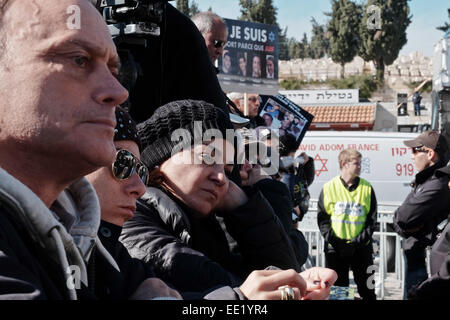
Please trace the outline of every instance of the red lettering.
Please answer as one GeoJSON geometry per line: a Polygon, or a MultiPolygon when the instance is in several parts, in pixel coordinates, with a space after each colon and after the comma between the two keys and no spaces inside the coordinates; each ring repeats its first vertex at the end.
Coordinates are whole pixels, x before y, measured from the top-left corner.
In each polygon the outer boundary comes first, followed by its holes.
{"type": "Polygon", "coordinates": [[[316,145],[312,144],[304,144],[306,145],[301,144],[299,148],[299,150],[304,151],[315,151],[316,149],[316,145]]]}
{"type": "Polygon", "coordinates": [[[397,176],[407,176],[409,177],[414,175],[414,168],[413,164],[409,163],[410,164],[403,164],[397,163],[395,167],[397,176]]]}
{"type": "Polygon", "coordinates": [[[344,145],[342,144],[322,144],[319,150],[324,151],[340,151],[344,150],[344,145]]]}

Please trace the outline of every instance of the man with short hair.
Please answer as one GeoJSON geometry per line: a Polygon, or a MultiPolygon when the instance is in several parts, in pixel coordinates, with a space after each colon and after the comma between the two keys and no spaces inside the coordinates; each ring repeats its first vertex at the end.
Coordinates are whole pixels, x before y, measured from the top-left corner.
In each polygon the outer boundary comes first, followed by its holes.
{"type": "Polygon", "coordinates": [[[415,116],[420,116],[421,114],[420,104],[422,99],[422,96],[421,96],[419,91],[415,91],[413,95],[413,99],[414,109],[415,116]]]}
{"type": "MultiPolygon", "coordinates": [[[[409,292],[409,299],[426,299],[424,300],[441,299],[449,296],[450,289],[450,213],[445,224],[439,226],[439,234],[436,241],[431,248],[430,257],[430,277],[421,283],[414,287],[409,292]]],[[[436,175],[446,175],[450,178],[450,161],[446,166],[436,171],[436,175]]],[[[450,190],[450,181],[448,187],[450,190]]]]}
{"type": "Polygon", "coordinates": [[[412,148],[412,158],[418,172],[413,183],[413,189],[402,204],[396,211],[394,217],[394,228],[396,232],[405,238],[402,244],[406,260],[405,294],[407,298],[409,289],[428,278],[425,259],[426,255],[425,250],[427,246],[431,246],[436,241],[437,227],[443,220],[447,218],[450,205],[450,192],[448,188],[448,175],[436,175],[437,170],[445,166],[445,154],[448,148],[447,142],[444,136],[433,130],[429,130],[424,132],[415,139],[404,141],[405,145],[412,148]]]}
{"type": "Polygon", "coordinates": [[[212,62],[214,65],[219,56],[222,56],[224,47],[227,42],[228,36],[228,32],[227,27],[223,19],[213,12],[208,11],[206,12],[202,12],[197,14],[192,17],[192,20],[199,30],[203,36],[212,62]]]}
{"type": "Polygon", "coordinates": [[[266,61],[266,78],[269,79],[274,79],[275,77],[275,73],[274,75],[275,69],[274,59],[273,56],[267,56],[266,61]]]}
{"type": "Polygon", "coordinates": [[[264,116],[263,117],[265,121],[265,126],[269,127],[270,128],[272,126],[273,118],[270,114],[271,113],[266,113],[262,115],[264,116]]]}
{"type": "MultiPolygon", "coordinates": [[[[115,123],[115,107],[126,100],[128,93],[118,82],[119,60],[114,43],[102,18],[89,1],[83,0],[40,1],[36,2],[9,0],[0,5],[0,18],[2,25],[0,36],[4,45],[0,59],[0,93],[2,97],[0,108],[1,129],[0,138],[0,299],[75,299],[80,296],[90,296],[88,271],[86,266],[96,245],[99,220],[99,207],[95,192],[83,176],[103,166],[111,164],[116,152],[113,142],[115,123]],[[66,10],[71,6],[78,6],[80,14],[80,28],[69,28],[67,24],[72,19],[66,10]]],[[[105,260],[111,256],[104,252],[105,260]]]]}
{"type": "Polygon", "coordinates": [[[222,72],[225,74],[230,74],[231,72],[231,57],[229,51],[225,51],[223,55],[222,68],[222,72]]]}
{"type": "Polygon", "coordinates": [[[326,241],[324,249],[327,267],[335,270],[338,274],[337,286],[349,286],[349,267],[353,271],[354,279],[357,286],[358,292],[363,300],[376,300],[374,288],[369,288],[367,281],[369,277],[368,267],[373,265],[372,235],[374,231],[377,218],[377,203],[374,191],[370,183],[366,179],[360,178],[362,154],[356,150],[352,149],[345,149],[339,155],[339,163],[341,171],[341,175],[334,178],[325,184],[319,196],[317,221],[322,235],[326,241]]]}
{"type": "MultiPolygon", "coordinates": [[[[248,114],[245,114],[244,105],[244,93],[232,92],[227,95],[230,100],[234,103],[241,114],[239,114],[245,116],[250,119],[249,128],[255,128],[262,125],[265,125],[265,120],[257,114],[260,106],[259,95],[255,93],[251,93],[247,94],[248,100],[248,114]]],[[[231,111],[234,112],[234,110],[231,111]]]]}
{"type": "Polygon", "coordinates": [[[252,77],[256,78],[260,78],[261,76],[261,58],[257,55],[255,55],[252,60],[252,77]]]}

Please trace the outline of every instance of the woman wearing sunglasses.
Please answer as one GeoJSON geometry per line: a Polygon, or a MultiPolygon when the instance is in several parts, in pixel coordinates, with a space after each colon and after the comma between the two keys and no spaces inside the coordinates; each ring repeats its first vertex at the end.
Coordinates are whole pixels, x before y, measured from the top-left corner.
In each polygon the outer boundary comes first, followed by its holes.
{"type": "MultiPolygon", "coordinates": [[[[98,292],[95,293],[98,298],[105,299],[126,299],[130,298],[143,299],[162,297],[182,298],[178,293],[167,286],[159,279],[155,278],[151,268],[137,259],[133,259],[118,240],[124,222],[131,218],[136,208],[136,200],[145,193],[145,184],[148,178],[148,171],[139,158],[139,151],[140,141],[138,137],[135,123],[124,109],[117,107],[116,112],[117,125],[115,130],[114,143],[117,150],[116,158],[112,166],[101,168],[86,177],[94,187],[99,199],[101,210],[101,222],[98,234],[102,243],[115,260],[118,268],[105,271],[96,273],[95,278],[97,283],[104,283],[104,286],[96,286],[98,292]]],[[[97,254],[95,264],[103,264],[102,258],[97,254]]]]}
{"type": "Polygon", "coordinates": [[[210,104],[199,101],[185,100],[170,103],[157,109],[151,118],[139,125],[139,132],[143,146],[142,161],[150,168],[149,187],[146,194],[138,202],[137,212],[124,226],[121,239],[131,255],[150,264],[158,276],[183,291],[202,291],[219,286],[232,286],[241,285],[240,291],[246,298],[275,299],[285,297],[278,291],[281,285],[293,286],[292,298],[304,297],[310,291],[310,297],[323,298],[329,294],[329,286],[336,280],[334,271],[319,268],[307,270],[299,276],[293,268],[299,269],[292,247],[284,230],[267,201],[256,188],[250,188],[245,191],[227,178],[227,174],[232,168],[228,161],[233,158],[233,145],[220,137],[226,137],[226,129],[233,129],[228,118],[222,111],[210,104]],[[224,232],[216,219],[216,213],[223,217],[228,232],[238,243],[240,255],[231,251],[224,232]],[[263,269],[271,265],[289,270],[268,270],[250,273],[256,269],[263,269]]]}

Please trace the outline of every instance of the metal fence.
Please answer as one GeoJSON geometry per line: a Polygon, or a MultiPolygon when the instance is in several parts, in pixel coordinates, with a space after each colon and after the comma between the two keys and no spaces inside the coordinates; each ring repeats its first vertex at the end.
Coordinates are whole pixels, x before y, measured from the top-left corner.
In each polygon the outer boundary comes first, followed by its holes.
{"type": "MultiPolygon", "coordinates": [[[[374,238],[379,238],[379,247],[378,251],[379,255],[378,264],[378,282],[379,290],[377,290],[377,294],[380,299],[385,299],[385,281],[387,274],[387,260],[388,244],[387,237],[395,237],[395,279],[399,281],[399,285],[403,292],[404,280],[404,266],[405,266],[403,253],[401,247],[401,237],[395,233],[387,231],[387,225],[392,223],[395,209],[398,207],[398,204],[392,204],[378,203],[378,215],[379,231],[374,232],[374,238]]],[[[325,267],[324,240],[320,233],[317,224],[317,199],[312,199],[310,203],[309,211],[299,224],[298,229],[303,232],[308,243],[309,249],[309,257],[303,268],[316,266],[325,267]]]]}

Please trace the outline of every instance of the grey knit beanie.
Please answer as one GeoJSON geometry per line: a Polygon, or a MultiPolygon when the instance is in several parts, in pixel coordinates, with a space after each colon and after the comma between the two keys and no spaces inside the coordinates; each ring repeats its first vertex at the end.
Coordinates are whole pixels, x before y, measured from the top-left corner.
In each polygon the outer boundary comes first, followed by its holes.
{"type": "Polygon", "coordinates": [[[159,165],[171,157],[174,147],[187,147],[194,144],[194,137],[202,137],[204,132],[209,129],[216,129],[221,132],[223,139],[226,139],[226,129],[233,129],[229,116],[220,109],[209,103],[203,101],[191,100],[181,100],[168,103],[158,108],[150,118],[142,123],[138,124],[138,134],[141,140],[142,147],[141,160],[150,170],[159,165]],[[176,129],[185,129],[189,135],[184,136],[180,139],[172,141],[172,135],[176,129]]]}

